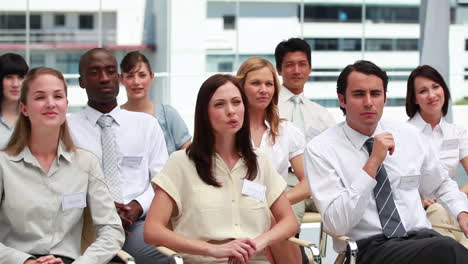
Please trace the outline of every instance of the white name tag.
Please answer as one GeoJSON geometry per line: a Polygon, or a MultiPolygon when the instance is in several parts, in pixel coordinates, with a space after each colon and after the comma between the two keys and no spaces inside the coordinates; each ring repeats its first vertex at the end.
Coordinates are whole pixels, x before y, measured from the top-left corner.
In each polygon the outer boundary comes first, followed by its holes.
{"type": "Polygon", "coordinates": [[[242,194],[250,197],[260,201],[264,201],[265,199],[266,190],[266,186],[254,182],[246,179],[244,179],[243,184],[242,190],[242,194]]]}
{"type": "Polygon", "coordinates": [[[400,183],[399,187],[403,189],[413,189],[418,187],[419,179],[420,175],[413,175],[409,176],[404,176],[400,177],[400,183]]]}
{"type": "Polygon", "coordinates": [[[73,209],[79,209],[87,207],[86,202],[86,192],[81,192],[79,193],[69,194],[63,195],[62,202],[62,207],[63,211],[67,211],[73,209]]]}
{"type": "Polygon", "coordinates": [[[450,139],[448,140],[444,140],[441,147],[442,151],[448,150],[457,149],[459,144],[458,139],[450,139]]]}
{"type": "Polygon", "coordinates": [[[124,156],[122,160],[121,165],[127,167],[137,168],[140,166],[143,159],[143,157],[141,156],[124,156]]]}

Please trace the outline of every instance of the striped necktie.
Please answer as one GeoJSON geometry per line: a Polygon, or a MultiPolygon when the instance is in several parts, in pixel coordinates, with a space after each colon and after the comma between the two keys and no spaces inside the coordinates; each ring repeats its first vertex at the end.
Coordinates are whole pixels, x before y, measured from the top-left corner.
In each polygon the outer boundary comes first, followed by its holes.
{"type": "MultiPolygon", "coordinates": [[[[384,165],[382,164],[378,170],[376,178],[377,184],[373,190],[380,221],[383,230],[383,234],[388,238],[401,237],[407,236],[406,231],[400,217],[393,198],[391,187],[384,165]]],[[[365,146],[370,156],[372,152],[374,142],[374,138],[370,138],[365,142],[365,146]]]]}

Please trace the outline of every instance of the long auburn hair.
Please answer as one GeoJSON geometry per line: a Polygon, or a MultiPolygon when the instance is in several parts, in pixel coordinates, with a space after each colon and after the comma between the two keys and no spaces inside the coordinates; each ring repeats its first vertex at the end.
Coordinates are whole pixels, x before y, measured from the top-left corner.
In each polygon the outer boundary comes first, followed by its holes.
{"type": "Polygon", "coordinates": [[[221,188],[221,184],[217,181],[216,177],[213,173],[213,158],[215,154],[215,135],[211,124],[208,110],[210,101],[213,95],[219,87],[229,82],[236,86],[239,90],[245,108],[244,119],[242,126],[235,136],[235,147],[237,152],[241,155],[245,162],[247,167],[247,174],[245,178],[249,180],[255,179],[258,171],[257,157],[254,152],[250,137],[250,130],[248,110],[248,103],[246,95],[241,89],[239,84],[236,78],[227,74],[217,74],[208,78],[202,85],[198,93],[195,110],[195,121],[193,141],[191,145],[186,149],[186,153],[190,159],[194,162],[198,175],[202,181],[209,185],[221,188]]]}
{"type": "MultiPolygon", "coordinates": [[[[27,146],[31,138],[31,120],[21,112],[12,134],[6,146],[3,150],[11,155],[17,155],[27,146]]],[[[62,73],[54,69],[45,67],[38,67],[30,70],[26,76],[22,84],[19,102],[25,105],[27,104],[27,96],[31,82],[33,81],[42,75],[52,75],[63,82],[65,93],[67,96],[67,85],[62,73]]],[[[62,142],[64,147],[67,151],[74,151],[76,148],[71,138],[66,119],[60,128],[59,138],[62,142]]]]}
{"type": "Polygon", "coordinates": [[[262,58],[254,56],[248,59],[241,65],[238,71],[236,76],[239,81],[242,89],[245,93],[245,85],[247,77],[250,72],[258,70],[267,67],[273,75],[274,85],[274,90],[273,97],[270,103],[265,110],[266,111],[265,116],[266,121],[270,124],[270,132],[269,134],[272,144],[275,144],[276,137],[279,135],[279,125],[281,121],[279,116],[278,103],[279,93],[281,86],[274,67],[270,62],[262,58]]]}

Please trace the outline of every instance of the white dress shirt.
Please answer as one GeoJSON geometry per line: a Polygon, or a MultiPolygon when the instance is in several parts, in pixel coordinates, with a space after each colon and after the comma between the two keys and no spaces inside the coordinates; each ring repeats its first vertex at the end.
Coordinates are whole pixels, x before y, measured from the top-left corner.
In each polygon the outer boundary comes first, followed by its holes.
{"type": "MultiPolygon", "coordinates": [[[[350,128],[345,121],[327,130],[315,138],[307,145],[305,153],[305,170],[313,195],[314,200],[321,214],[325,230],[337,236],[345,235],[357,240],[383,233],[376,206],[373,189],[377,182],[362,169],[370,156],[364,146],[368,137],[350,128]]],[[[394,138],[395,148],[393,155],[388,154],[383,163],[386,169],[391,186],[394,200],[404,226],[407,231],[413,231],[431,227],[421,203],[419,192],[426,197],[438,200],[454,217],[463,211],[468,211],[468,201],[466,196],[458,190],[457,184],[449,177],[438,161],[435,152],[428,144],[424,142],[419,132],[409,124],[390,121],[380,121],[372,136],[386,132],[391,132],[394,138]]],[[[334,246],[336,250],[342,250],[344,245],[335,240],[334,246]]]]}
{"type": "Polygon", "coordinates": [[[453,179],[455,179],[458,165],[463,158],[468,157],[468,136],[466,130],[462,127],[452,123],[448,123],[443,117],[438,125],[433,130],[430,124],[426,123],[418,112],[414,117],[408,120],[408,123],[412,124],[421,132],[434,148],[444,168],[449,172],[449,176],[453,179]]]}
{"type": "MultiPolygon", "coordinates": [[[[303,131],[307,139],[307,142],[315,136],[324,130],[335,125],[335,121],[331,114],[322,106],[305,98],[304,93],[297,95],[302,99],[303,103],[300,106],[304,119],[304,123],[305,131],[303,131]]],[[[294,103],[291,99],[294,95],[290,90],[283,86],[280,89],[278,106],[279,108],[280,117],[291,121],[292,119],[294,108],[294,103]]]]}
{"type": "Polygon", "coordinates": [[[270,131],[270,125],[266,120],[265,122],[267,129],[262,136],[261,142],[259,148],[265,152],[270,159],[277,172],[287,181],[288,174],[289,160],[299,155],[303,154],[305,145],[304,134],[294,125],[288,121],[285,120],[280,122],[279,129],[279,133],[275,139],[275,144],[273,144],[269,135],[270,131]]]}
{"type": "MultiPolygon", "coordinates": [[[[143,207],[143,217],[149,208],[154,195],[154,192],[150,184],[151,179],[161,170],[168,158],[167,150],[163,133],[156,119],[152,116],[144,113],[127,111],[117,106],[108,114],[114,118],[113,126],[116,138],[116,142],[119,159],[119,168],[121,189],[123,193],[124,203],[128,203],[134,199],[143,207]]],[[[101,135],[101,129],[97,122],[102,113],[88,106],[86,106],[82,111],[70,114],[67,119],[74,142],[79,147],[88,150],[96,154],[102,162],[101,135]]]]}

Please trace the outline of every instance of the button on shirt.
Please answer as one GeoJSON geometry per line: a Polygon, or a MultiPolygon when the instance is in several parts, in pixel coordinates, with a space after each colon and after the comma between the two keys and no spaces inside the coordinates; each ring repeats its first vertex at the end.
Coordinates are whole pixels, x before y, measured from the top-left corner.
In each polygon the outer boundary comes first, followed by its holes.
{"type": "MultiPolygon", "coordinates": [[[[303,114],[305,131],[302,131],[306,137],[308,141],[318,134],[322,131],[326,129],[335,125],[335,120],[331,115],[325,108],[320,105],[305,98],[304,93],[297,95],[301,98],[303,103],[299,105],[303,114]]],[[[279,111],[281,117],[291,121],[293,114],[295,105],[291,98],[296,95],[291,92],[290,90],[283,86],[282,86],[280,90],[278,103],[279,111]]]]}
{"type": "Polygon", "coordinates": [[[278,173],[287,181],[289,161],[296,156],[303,154],[305,145],[304,134],[294,125],[288,121],[281,121],[279,127],[279,133],[275,139],[275,144],[272,144],[271,137],[269,136],[270,130],[270,125],[266,120],[265,123],[267,129],[262,136],[260,145],[260,149],[267,154],[278,173]]]}
{"type": "MultiPolygon", "coordinates": [[[[358,132],[349,127],[345,121],[324,132],[315,138],[307,145],[305,153],[305,170],[314,198],[315,203],[321,213],[325,230],[335,235],[345,235],[357,240],[383,233],[377,210],[373,190],[377,182],[362,169],[370,156],[363,145],[369,137],[358,132]]],[[[383,163],[387,172],[396,206],[405,228],[408,232],[431,227],[420,201],[420,192],[426,197],[438,200],[453,216],[457,216],[460,212],[468,211],[468,201],[466,196],[458,190],[457,184],[449,177],[438,161],[434,150],[422,138],[419,132],[412,125],[390,121],[380,121],[372,136],[386,132],[392,133],[395,143],[395,150],[393,155],[387,155],[383,163]]],[[[336,250],[342,250],[344,245],[335,240],[334,246],[336,250]]]]}
{"type": "Polygon", "coordinates": [[[8,142],[11,135],[13,131],[14,127],[10,127],[7,123],[3,118],[3,117],[0,113],[0,148],[1,148],[5,147],[8,142]]]}
{"type": "MultiPolygon", "coordinates": [[[[184,149],[173,153],[162,171],[152,180],[155,187],[157,185],[166,191],[175,201],[178,211],[178,215],[170,219],[175,232],[190,238],[204,241],[215,240],[222,240],[248,237],[252,239],[270,229],[270,207],[281,194],[286,186],[285,182],[272,166],[265,154],[257,150],[258,173],[254,182],[266,186],[265,200],[261,201],[242,194],[243,179],[247,173],[247,167],[243,159],[239,159],[231,171],[217,153],[213,158],[213,172],[221,187],[214,187],[203,182],[198,175],[195,165],[186,154],[184,149]]],[[[191,260],[200,263],[207,263],[189,255],[184,255],[184,260],[191,260]]]]}
{"type": "Polygon", "coordinates": [[[124,238],[123,230],[113,202],[106,185],[103,181],[103,177],[99,163],[95,155],[87,151],[78,149],[74,152],[67,152],[60,144],[57,153],[57,157],[46,174],[37,160],[31,153],[28,147],[15,156],[11,156],[4,152],[0,152],[0,263],[22,263],[34,254],[46,255],[50,254],[66,256],[75,259],[75,264],[106,263],[116,254],[123,244],[124,238]],[[92,215],[92,219],[98,235],[96,240],[81,256],[81,243],[83,223],[83,211],[85,206],[89,206],[92,215]],[[86,196],[82,202],[68,204],[64,209],[63,199],[65,195],[69,196],[78,194],[86,196]]]}
{"type": "MultiPolygon", "coordinates": [[[[135,199],[142,207],[144,211],[142,215],[143,217],[149,208],[154,195],[154,192],[150,184],[151,179],[160,171],[167,160],[168,155],[163,133],[156,119],[150,115],[144,113],[128,111],[116,106],[108,115],[112,116],[114,120],[113,125],[115,135],[118,154],[120,179],[121,189],[123,193],[124,203],[128,203],[135,199]]],[[[97,122],[102,113],[88,106],[86,106],[82,111],[69,115],[67,119],[73,139],[76,145],[93,153],[102,161],[101,137],[101,129],[97,122]]]]}
{"type": "Polygon", "coordinates": [[[452,123],[448,123],[444,118],[441,119],[439,124],[432,129],[431,125],[424,121],[418,111],[414,117],[408,120],[408,123],[412,124],[421,132],[434,148],[444,168],[449,172],[449,176],[453,179],[455,179],[458,165],[463,158],[468,157],[468,136],[466,130],[462,127],[452,123]]]}

